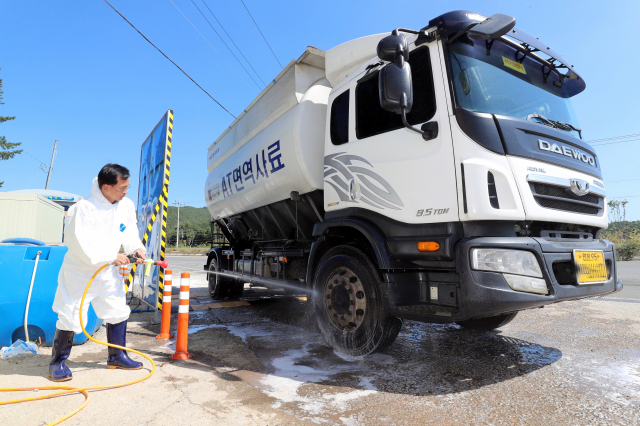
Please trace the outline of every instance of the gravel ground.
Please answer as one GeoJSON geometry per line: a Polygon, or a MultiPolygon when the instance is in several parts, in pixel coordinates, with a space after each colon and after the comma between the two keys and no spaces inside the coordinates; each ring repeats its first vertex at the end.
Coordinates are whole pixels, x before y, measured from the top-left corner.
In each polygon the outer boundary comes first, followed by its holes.
{"type": "MultiPolygon", "coordinates": [[[[166,425],[510,425],[639,425],[640,419],[640,305],[632,292],[628,298],[588,299],[522,312],[507,326],[492,332],[470,332],[453,325],[435,325],[406,321],[396,342],[384,352],[353,360],[337,354],[324,342],[305,298],[249,290],[242,303],[218,304],[216,309],[191,311],[189,349],[194,358],[186,361],[170,361],[176,342],[155,339],[160,327],[152,322],[153,313],[134,313],[130,319],[128,345],[149,354],[157,364],[156,373],[147,381],[128,387],[91,393],[89,405],[63,425],[166,425]]],[[[106,348],[91,342],[74,348],[68,363],[74,374],[73,386],[119,383],[143,376],[146,371],[106,370],[106,348]]],[[[11,425],[43,425],[81,406],[84,397],[77,395],[0,407],[0,419],[11,425]]],[[[0,360],[1,387],[52,386],[46,375],[50,348],[42,348],[38,356],[25,355],[9,360],[0,360]]],[[[195,282],[191,305],[204,307],[212,302],[206,294],[206,280],[195,282]]],[[[621,267],[625,283],[640,285],[635,261],[621,267]]],[[[5,392],[2,400],[43,394],[48,391],[5,392]]],[[[174,271],[202,264],[202,258],[186,259],[184,265],[174,258],[174,271]]],[[[104,327],[95,336],[105,341],[104,327]]],[[[172,315],[172,328],[175,333],[176,315],[172,315]]]]}
{"type": "MultiPolygon", "coordinates": [[[[385,352],[355,360],[339,356],[323,342],[304,298],[266,297],[248,298],[250,305],[191,312],[189,351],[195,356],[190,361],[169,361],[174,342],[155,340],[159,327],[151,323],[152,313],[132,314],[128,346],[139,348],[153,357],[159,368],[151,379],[129,387],[92,393],[88,407],[63,424],[74,425],[110,425],[116,417],[119,424],[278,425],[318,424],[333,425],[501,425],[505,424],[540,425],[640,425],[640,318],[637,302],[582,300],[520,313],[513,322],[496,332],[468,332],[454,325],[432,325],[406,321],[396,342],[385,352]]],[[[106,349],[92,342],[74,348],[68,365],[74,372],[73,386],[125,381],[142,376],[142,371],[105,370],[106,349]]],[[[0,407],[0,419],[14,419],[10,424],[40,426],[81,405],[83,397],[75,396],[0,407]]],[[[44,386],[52,384],[46,379],[47,349],[40,355],[0,361],[1,386],[44,386]]],[[[3,400],[21,396],[14,392],[3,394],[3,400]]],[[[203,298],[194,300],[193,304],[209,302],[203,298]]],[[[104,327],[96,337],[104,338],[104,327]]],[[[24,393],[30,396],[45,391],[24,393]]]]}

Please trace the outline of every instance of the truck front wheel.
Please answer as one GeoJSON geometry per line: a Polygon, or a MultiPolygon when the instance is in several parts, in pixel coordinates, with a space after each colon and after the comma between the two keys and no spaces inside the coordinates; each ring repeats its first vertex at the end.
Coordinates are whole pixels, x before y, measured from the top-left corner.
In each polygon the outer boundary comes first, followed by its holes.
{"type": "Polygon", "coordinates": [[[489,331],[494,329],[499,328],[507,324],[513,320],[517,314],[517,311],[512,313],[476,319],[473,319],[462,321],[455,322],[464,328],[471,330],[482,331],[489,331]]]}
{"type": "Polygon", "coordinates": [[[324,336],[336,351],[351,356],[363,356],[384,349],[394,341],[398,334],[402,325],[402,321],[388,313],[383,297],[379,276],[374,265],[362,251],[350,246],[339,246],[329,250],[321,259],[315,276],[314,291],[314,307],[319,327],[324,336]]]}
{"type": "Polygon", "coordinates": [[[224,299],[229,292],[231,286],[230,279],[228,278],[213,272],[219,272],[219,269],[217,260],[214,256],[209,263],[209,270],[211,273],[208,274],[208,284],[209,292],[213,300],[217,300],[224,299]]]}

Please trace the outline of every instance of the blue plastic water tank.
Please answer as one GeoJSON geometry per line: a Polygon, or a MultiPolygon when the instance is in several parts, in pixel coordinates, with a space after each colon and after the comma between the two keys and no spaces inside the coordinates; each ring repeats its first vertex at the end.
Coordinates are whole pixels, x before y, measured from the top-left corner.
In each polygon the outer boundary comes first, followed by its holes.
{"type": "MultiPolygon", "coordinates": [[[[48,346],[52,345],[56,326],[57,314],[51,310],[57,286],[58,276],[64,256],[69,248],[62,246],[46,246],[34,245],[38,242],[25,242],[21,244],[17,242],[13,244],[0,244],[0,274],[4,287],[0,295],[0,346],[9,346],[18,338],[24,340],[24,318],[26,304],[37,252],[42,251],[39,260],[31,297],[28,319],[29,340],[37,340],[39,336],[48,346]]],[[[98,319],[91,305],[88,313],[87,332],[93,335],[102,324],[102,320],[98,319]]],[[[75,335],[74,344],[80,344],[85,342],[88,338],[81,332],[75,335]]]]}

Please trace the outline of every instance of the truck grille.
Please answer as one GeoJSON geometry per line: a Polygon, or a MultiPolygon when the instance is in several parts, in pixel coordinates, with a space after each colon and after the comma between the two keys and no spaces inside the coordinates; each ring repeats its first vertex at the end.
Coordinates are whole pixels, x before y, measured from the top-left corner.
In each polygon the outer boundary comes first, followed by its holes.
{"type": "Polygon", "coordinates": [[[530,184],[533,195],[537,203],[542,207],[576,213],[592,215],[600,215],[603,213],[604,201],[603,197],[593,194],[588,194],[584,196],[578,196],[562,187],[547,184],[530,182],[530,184]]]}

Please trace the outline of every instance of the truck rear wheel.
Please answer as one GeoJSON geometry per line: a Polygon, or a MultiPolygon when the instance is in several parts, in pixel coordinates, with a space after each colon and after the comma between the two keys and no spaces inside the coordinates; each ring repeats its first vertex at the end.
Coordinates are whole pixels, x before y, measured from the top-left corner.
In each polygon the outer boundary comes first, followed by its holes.
{"type": "Polygon", "coordinates": [[[505,314],[477,319],[473,319],[462,321],[457,322],[455,323],[465,328],[470,330],[485,331],[489,331],[506,325],[514,319],[518,312],[512,312],[514,313],[505,314]]]}
{"type": "MultiPolygon", "coordinates": [[[[229,292],[231,286],[230,279],[227,277],[213,273],[208,273],[208,286],[210,295],[212,299],[217,300],[224,299],[229,292]]],[[[214,256],[211,260],[209,264],[209,272],[217,272],[221,269],[218,266],[217,260],[214,256]]]]}
{"type": "Polygon", "coordinates": [[[392,344],[399,332],[403,322],[388,313],[383,297],[380,280],[376,268],[363,252],[356,248],[348,246],[339,246],[329,250],[321,260],[315,276],[314,293],[314,308],[318,324],[324,336],[336,351],[351,356],[363,356],[383,349],[392,344]]]}

